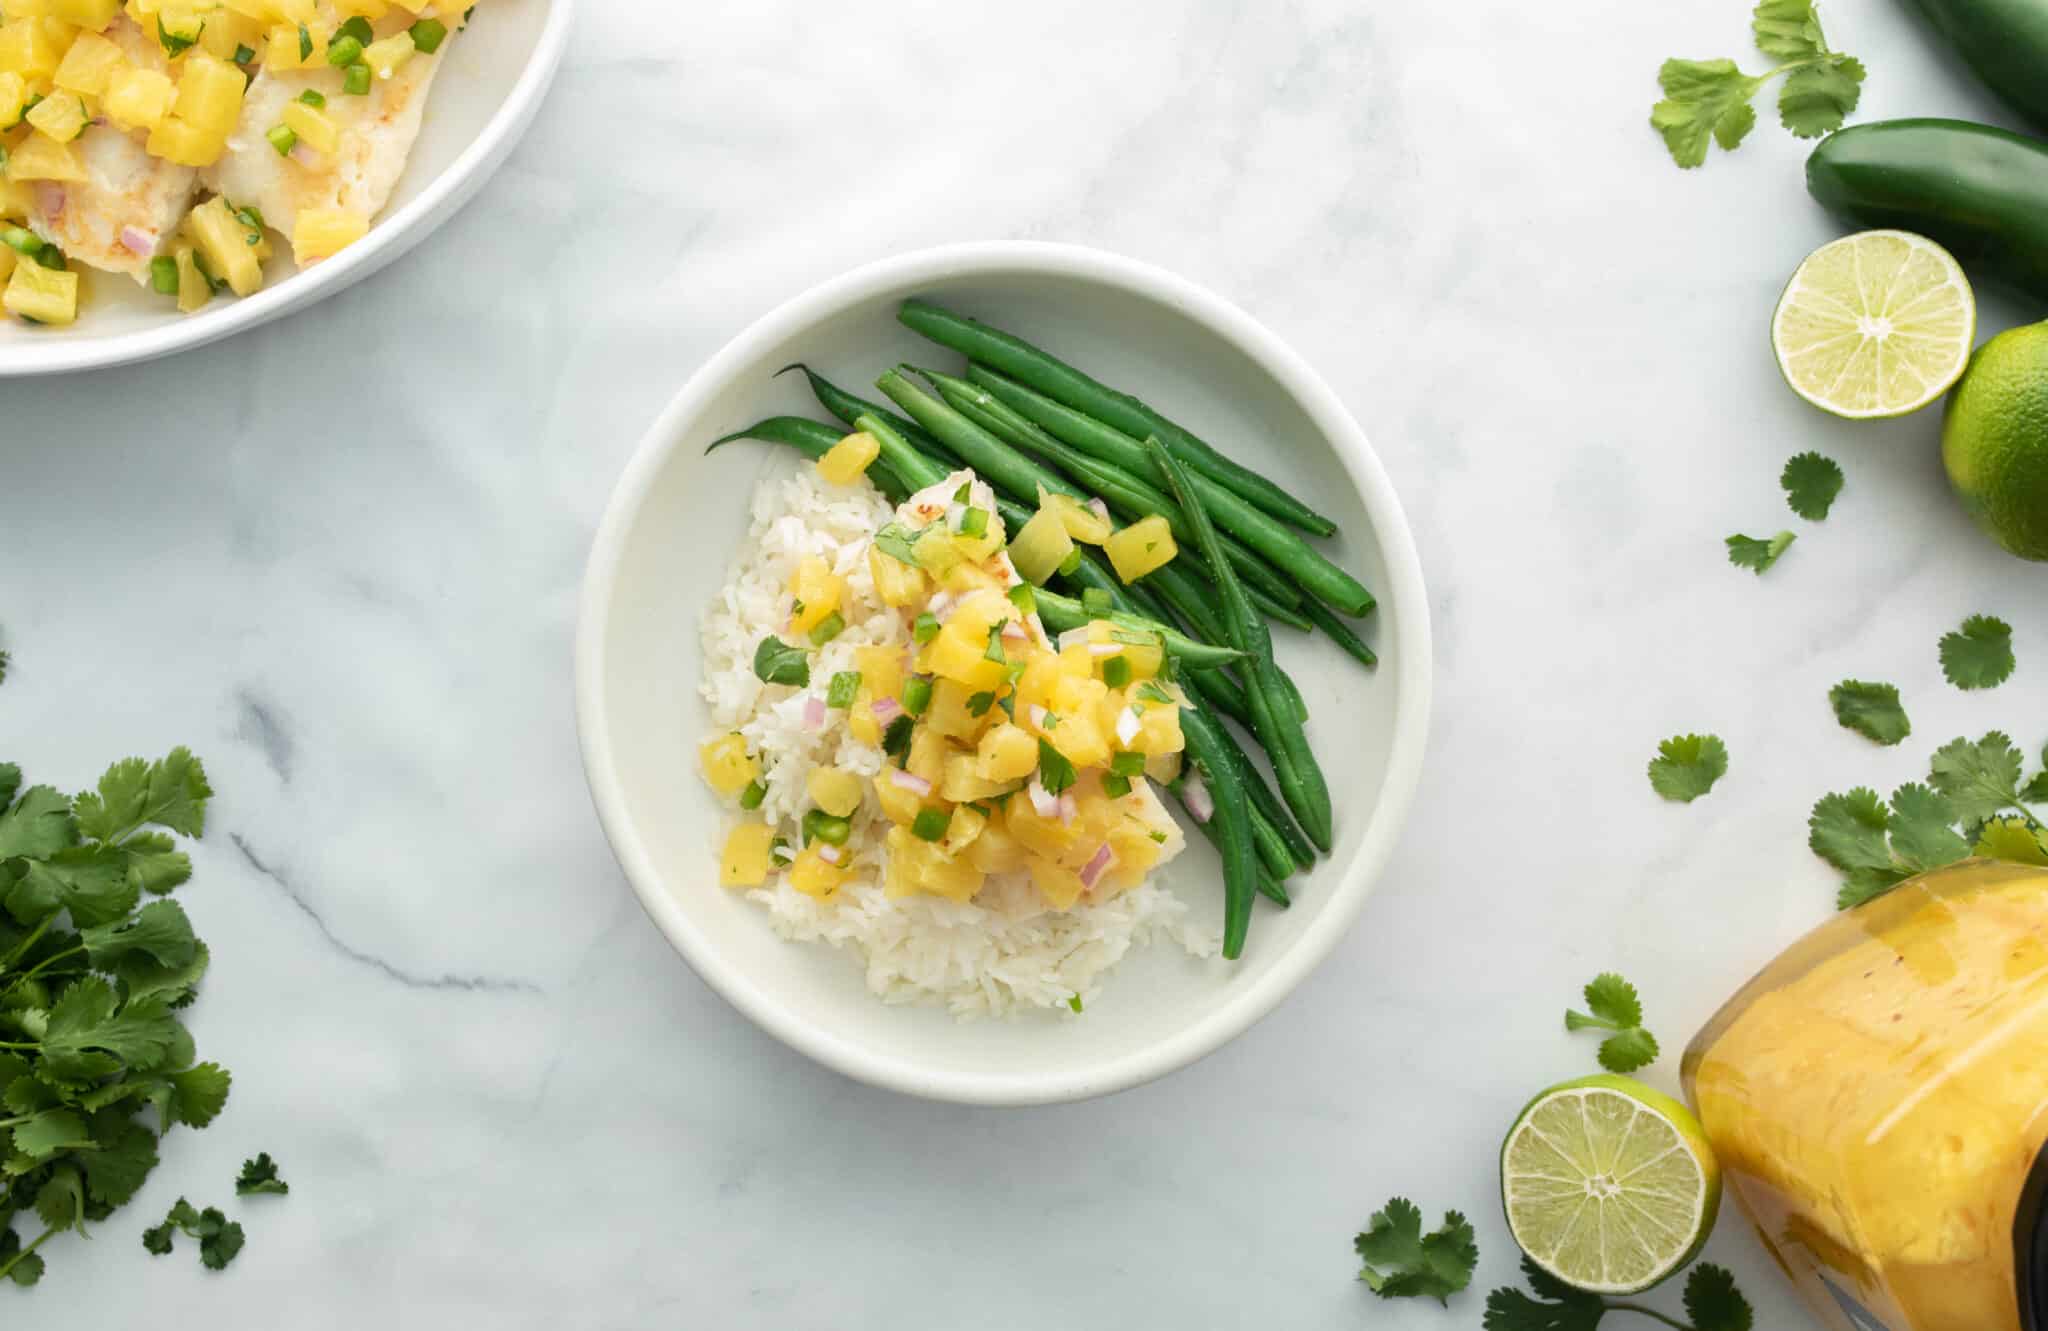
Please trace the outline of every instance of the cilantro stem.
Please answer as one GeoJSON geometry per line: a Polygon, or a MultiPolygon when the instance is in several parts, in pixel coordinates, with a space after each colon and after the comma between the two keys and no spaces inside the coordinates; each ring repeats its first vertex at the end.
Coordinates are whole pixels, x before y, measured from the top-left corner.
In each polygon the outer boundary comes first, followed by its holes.
{"type": "Polygon", "coordinates": [[[57,962],[84,953],[87,948],[82,944],[46,958],[21,975],[20,979],[26,980],[33,977],[57,962]]]}
{"type": "Polygon", "coordinates": [[[7,971],[32,947],[37,940],[56,920],[61,911],[46,917],[24,938],[11,949],[5,958],[0,958],[0,973],[7,971]]]}
{"type": "Polygon", "coordinates": [[[1632,1312],[1652,1319],[1672,1328],[1676,1331],[1695,1331],[1690,1325],[1676,1320],[1669,1316],[1643,1305],[1627,1302],[1608,1301],[1607,1306],[1608,1311],[1617,1311],[1632,1312]]]}
{"type": "Polygon", "coordinates": [[[63,1230],[58,1227],[52,1227],[47,1229],[32,1242],[22,1248],[0,1266],[0,1280],[6,1279],[13,1268],[22,1261],[32,1255],[41,1244],[63,1230]]]}

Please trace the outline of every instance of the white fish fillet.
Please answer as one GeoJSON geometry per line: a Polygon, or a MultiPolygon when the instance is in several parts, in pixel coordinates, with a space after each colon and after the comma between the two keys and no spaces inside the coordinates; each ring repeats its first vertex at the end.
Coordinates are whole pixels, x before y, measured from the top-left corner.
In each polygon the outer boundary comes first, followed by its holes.
{"type": "MultiPolygon", "coordinates": [[[[105,271],[125,273],[146,282],[150,260],[179,227],[192,204],[199,173],[146,153],[144,132],[127,133],[109,124],[90,125],[71,145],[89,177],[84,181],[40,184],[27,215],[29,227],[47,241],[57,244],[69,258],[105,271]]],[[[109,26],[104,35],[119,46],[132,65],[167,72],[168,63],[159,45],[124,16],[109,26]]]]}
{"type": "Polygon", "coordinates": [[[396,69],[389,79],[375,79],[367,96],[343,94],[341,71],[329,68],[259,73],[245,95],[241,118],[221,159],[203,171],[202,183],[237,207],[255,206],[268,226],[290,237],[299,213],[307,209],[337,209],[373,218],[384,208],[401,176],[420,129],[425,102],[446,44],[436,54],[417,54],[396,69]],[[334,153],[317,155],[306,148],[297,158],[280,155],[264,135],[281,121],[283,108],[309,88],[326,97],[325,112],[341,126],[340,140],[334,153]]]}

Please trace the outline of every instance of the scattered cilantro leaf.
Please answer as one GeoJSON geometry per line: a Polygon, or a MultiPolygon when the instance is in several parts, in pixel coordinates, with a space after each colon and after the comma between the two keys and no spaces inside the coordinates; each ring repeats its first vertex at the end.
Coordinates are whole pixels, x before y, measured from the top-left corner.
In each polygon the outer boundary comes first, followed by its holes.
{"type": "Polygon", "coordinates": [[[1845,476],[1839,464],[1817,452],[1806,452],[1789,459],[1781,474],[1781,484],[1790,507],[1798,516],[1814,521],[1825,520],[1845,484],[1845,476]]]}
{"type": "Polygon", "coordinates": [[[2009,679],[2016,666],[2010,626],[1993,616],[1976,615],[1965,620],[1960,629],[1944,636],[1940,643],[1940,657],[1945,677],[1960,690],[1992,689],[2009,679]]]}
{"type": "Polygon", "coordinates": [[[1854,731],[1883,746],[1897,745],[1911,734],[1911,723],[1901,703],[1899,691],[1894,685],[1848,680],[1837,685],[1830,691],[1830,700],[1837,720],[1844,728],[1854,731]]]}
{"type": "Polygon", "coordinates": [[[1649,780],[1656,793],[1669,801],[1689,803],[1708,793],[1728,769],[1728,753],[1722,740],[1715,736],[1688,734],[1665,740],[1659,745],[1659,757],[1651,761],[1648,768],[1649,780]]]}
{"type": "Polygon", "coordinates": [[[1442,1227],[1425,1236],[1422,1231],[1422,1213],[1411,1202],[1397,1197],[1370,1217],[1369,1228],[1355,1237],[1354,1248],[1363,1264],[1359,1277],[1380,1298],[1431,1297],[1447,1305],[1448,1296],[1468,1287],[1479,1255],[1472,1225],[1457,1211],[1446,1212],[1442,1227]]]}
{"type": "Polygon", "coordinates": [[[145,1248],[154,1255],[164,1255],[172,1251],[176,1231],[199,1241],[202,1265],[212,1270],[223,1270],[243,1248],[245,1239],[243,1228],[238,1222],[228,1221],[222,1211],[214,1207],[198,1210],[181,1196],[171,1208],[162,1224],[145,1231],[143,1241],[145,1248]]]}
{"type": "Polygon", "coordinates": [[[1040,783],[1049,794],[1058,795],[1070,788],[1077,779],[1076,767],[1061,752],[1041,737],[1039,741],[1039,761],[1038,768],[1040,783]]]}
{"type": "Polygon", "coordinates": [[[1770,569],[1796,540],[1796,534],[1789,531],[1782,531],[1775,536],[1766,540],[1738,534],[1725,539],[1730,563],[1738,567],[1750,569],[1759,576],[1770,569]]]}
{"type": "Polygon", "coordinates": [[[275,1194],[284,1196],[290,1192],[289,1185],[280,1177],[277,1164],[267,1152],[263,1152],[253,1159],[244,1162],[236,1184],[237,1195],[275,1194]]]}
{"type": "Polygon", "coordinates": [[[753,662],[754,674],[764,683],[787,685],[800,688],[808,686],[810,675],[808,655],[801,649],[790,645],[772,634],[763,638],[757,647],[753,662]]]}
{"type": "Polygon", "coordinates": [[[1564,1017],[1567,1031],[1593,1029],[1612,1032],[1600,1045],[1599,1059],[1604,1069],[1619,1074],[1630,1074],[1656,1061],[1660,1051],[1655,1037],[1642,1025],[1643,1015],[1638,992],[1626,979],[1612,972],[1600,974],[1583,989],[1589,1013],[1569,1009],[1564,1017]]]}
{"type": "Polygon", "coordinates": [[[1680,1331],[1753,1331],[1754,1313],[1727,1270],[1709,1263],[1699,1263],[1688,1276],[1683,1300],[1691,1324],[1681,1323],[1633,1302],[1615,1300],[1569,1286],[1524,1257],[1521,1272],[1534,1295],[1510,1285],[1490,1292],[1482,1324],[1485,1331],[1595,1331],[1608,1312],[1629,1312],[1648,1316],[1680,1331]]]}
{"type": "Polygon", "coordinates": [[[1778,98],[1781,123],[1798,137],[1815,137],[1839,127],[1858,104],[1866,71],[1859,61],[1829,48],[1812,0],[1761,0],[1753,13],[1752,30],[1760,51],[1782,63],[1760,75],[1747,75],[1731,60],[1667,60],[1658,72],[1664,97],[1652,107],[1651,120],[1679,167],[1694,168],[1705,162],[1711,141],[1731,151],[1747,136],[1757,120],[1751,100],[1773,77],[1786,76],[1778,98]]]}
{"type": "Polygon", "coordinates": [[[2024,759],[2019,749],[2005,733],[1993,731],[1974,743],[1960,737],[1936,752],[1931,765],[1929,783],[1949,798],[1964,823],[1974,825],[2020,803],[2019,790],[2024,759]]]}
{"type": "Polygon", "coordinates": [[[899,522],[890,522],[881,528],[872,539],[875,547],[900,563],[917,567],[914,548],[919,532],[910,528],[899,522]]]}

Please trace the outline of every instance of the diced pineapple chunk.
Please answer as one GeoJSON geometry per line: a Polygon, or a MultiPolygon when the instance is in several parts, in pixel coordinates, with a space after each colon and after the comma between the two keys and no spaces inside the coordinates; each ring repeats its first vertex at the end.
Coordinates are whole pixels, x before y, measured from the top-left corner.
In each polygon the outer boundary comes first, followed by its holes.
{"type": "Polygon", "coordinates": [[[1132,583],[1174,559],[1178,552],[1170,527],[1164,518],[1154,515],[1112,534],[1103,546],[1118,577],[1126,584],[1132,583]]]}
{"type": "Polygon", "coordinates": [[[1035,854],[1029,861],[1030,876],[1035,887],[1054,909],[1063,910],[1071,908],[1087,890],[1078,873],[1053,860],[1035,854]]]}
{"type": "Polygon", "coordinates": [[[99,96],[104,92],[111,74],[126,64],[121,50],[113,42],[95,32],[85,32],[75,39],[61,61],[53,77],[55,87],[86,95],[99,96]]]}
{"type": "Polygon", "coordinates": [[[885,842],[889,857],[889,872],[885,889],[890,896],[899,897],[926,892],[960,901],[970,900],[982,887],[983,873],[968,859],[954,859],[938,845],[918,839],[909,829],[899,826],[892,828],[885,842]]]}
{"type": "Polygon", "coordinates": [[[763,823],[747,823],[734,828],[726,841],[721,859],[720,882],[725,887],[752,887],[764,884],[771,870],[774,827],[763,823]]]}
{"type": "Polygon", "coordinates": [[[945,757],[943,778],[939,787],[939,793],[944,799],[957,803],[987,799],[1001,792],[1008,783],[991,781],[979,776],[977,769],[977,754],[955,750],[945,757]]]}
{"type": "Polygon", "coordinates": [[[12,181],[47,180],[61,182],[74,182],[86,179],[83,167],[72,148],[39,132],[34,132],[9,153],[6,165],[7,178],[12,181]]]}
{"type": "MultiPolygon", "coordinates": [[[[120,11],[120,0],[49,0],[49,12],[51,16],[97,33],[104,30],[120,11]]],[[[19,0],[15,3],[7,7],[10,13],[15,12],[19,0]]]]}
{"type": "Polygon", "coordinates": [[[1176,705],[1154,704],[1138,704],[1139,729],[1129,748],[1134,751],[1150,756],[1181,752],[1186,746],[1180,722],[1180,710],[1176,705]]]}
{"type": "Polygon", "coordinates": [[[45,98],[25,114],[27,122],[37,130],[59,143],[68,143],[82,132],[89,120],[83,101],[76,94],[58,93],[45,98]]]}
{"type": "Polygon", "coordinates": [[[374,22],[384,17],[389,11],[390,6],[383,0],[335,0],[336,13],[344,17],[359,15],[374,22]]]}
{"type": "Polygon", "coordinates": [[[1009,547],[1009,555],[1019,574],[1031,583],[1042,585],[1053,575],[1074,550],[1074,541],[1057,513],[1042,507],[1015,535],[1009,547]]]}
{"type": "Polygon", "coordinates": [[[261,24],[272,24],[284,21],[284,13],[270,0],[223,0],[223,9],[261,24]]]}
{"type": "Polygon", "coordinates": [[[30,83],[49,79],[58,67],[64,50],[41,19],[22,17],[9,19],[0,25],[0,70],[14,72],[30,83]]]}
{"type": "Polygon", "coordinates": [[[863,686],[872,698],[891,698],[900,696],[906,678],[905,655],[903,648],[896,646],[862,646],[854,649],[855,668],[861,673],[863,686]]]}
{"type": "Polygon", "coordinates": [[[294,133],[301,141],[320,153],[332,153],[339,144],[339,127],[324,111],[295,100],[287,103],[280,114],[281,122],[294,133]]]}
{"type": "Polygon", "coordinates": [[[68,325],[76,319],[79,278],[76,273],[46,268],[35,262],[17,262],[0,303],[9,313],[47,325],[68,325]]]}
{"type": "Polygon", "coordinates": [[[913,543],[913,553],[918,566],[933,576],[941,578],[962,562],[963,556],[953,535],[942,522],[935,522],[923,530],[913,543]]]}
{"type": "Polygon", "coordinates": [[[208,53],[224,61],[236,64],[235,55],[239,49],[246,48],[253,57],[264,41],[265,25],[257,20],[223,9],[214,9],[208,13],[199,38],[199,45],[208,53]]]}
{"type": "Polygon", "coordinates": [[[255,247],[261,236],[233,214],[224,198],[215,197],[191,211],[185,224],[209,270],[224,280],[238,296],[247,296],[262,286],[262,274],[255,247]]]}
{"type": "Polygon", "coordinates": [[[191,313],[203,307],[211,300],[214,293],[211,284],[198,267],[193,246],[189,243],[181,243],[174,248],[173,256],[178,272],[178,309],[184,313],[191,313]]]}
{"type": "Polygon", "coordinates": [[[876,547],[871,546],[867,555],[870,571],[877,594],[887,606],[898,607],[921,603],[928,596],[929,586],[922,569],[900,561],[876,547]]]}
{"type": "Polygon", "coordinates": [[[319,68],[324,65],[329,34],[323,26],[286,21],[268,29],[262,60],[263,67],[274,72],[307,67],[319,68]]]}
{"type": "Polygon", "coordinates": [[[807,778],[807,791],[814,803],[827,813],[837,817],[848,817],[860,807],[862,800],[862,780],[858,775],[835,768],[814,767],[807,778]]]}
{"type": "Polygon", "coordinates": [[[947,740],[926,726],[917,726],[914,731],[909,752],[906,758],[905,770],[936,788],[944,774],[944,762],[949,749],[947,740]]]}
{"type": "Polygon", "coordinates": [[[1008,830],[1005,818],[999,813],[990,819],[968,849],[967,857],[972,864],[986,874],[1010,873],[1023,869],[1026,862],[1026,850],[1008,830]]]}
{"type": "Polygon", "coordinates": [[[4,282],[11,274],[18,263],[22,262],[22,257],[10,247],[0,244],[0,282],[4,282]]]}
{"type": "Polygon", "coordinates": [[[791,577],[790,590],[795,601],[790,626],[792,633],[805,634],[838,610],[844,593],[845,581],[833,572],[829,564],[820,556],[806,556],[791,577]]]}
{"type": "Polygon", "coordinates": [[[1006,802],[1005,820],[1009,833],[1027,849],[1041,856],[1054,860],[1073,849],[1076,842],[1077,831],[1057,817],[1039,814],[1027,796],[1017,796],[1006,802]]]}
{"type": "Polygon", "coordinates": [[[361,57],[379,79],[390,79],[396,69],[408,61],[416,54],[417,48],[409,31],[401,30],[391,36],[371,43],[365,47],[361,57]]]}
{"type": "Polygon", "coordinates": [[[932,699],[923,720],[931,730],[950,739],[973,745],[996,713],[992,690],[977,691],[950,678],[942,677],[935,682],[932,699]],[[977,697],[983,700],[978,714],[974,706],[977,697]]]}
{"type": "Polygon", "coordinates": [[[239,118],[246,81],[240,69],[201,50],[193,50],[184,55],[172,115],[198,129],[224,137],[234,128],[239,118]]]}
{"type": "Polygon", "coordinates": [[[960,859],[987,828],[988,817],[970,805],[962,805],[953,809],[946,833],[938,845],[942,853],[951,858],[960,859]]]}
{"type": "Polygon", "coordinates": [[[1123,890],[1137,886],[1162,857],[1163,845],[1152,837],[1153,829],[1140,819],[1126,816],[1113,826],[1108,837],[1114,859],[1104,879],[1098,879],[1098,890],[1106,884],[1114,889],[1123,890]]]}
{"type": "Polygon", "coordinates": [[[716,793],[725,796],[737,795],[760,776],[760,763],[748,753],[744,738],[736,731],[709,740],[700,746],[700,766],[707,782],[716,793]]]}
{"type": "Polygon", "coordinates": [[[893,823],[908,827],[925,806],[924,798],[893,779],[890,773],[895,769],[888,769],[878,775],[873,782],[877,801],[885,816],[893,823]]]}
{"type": "Polygon", "coordinates": [[[22,119],[29,94],[27,80],[20,74],[12,70],[0,71],[0,129],[12,128],[22,119]]]}
{"type": "Polygon", "coordinates": [[[197,167],[210,165],[222,155],[226,146],[225,136],[190,124],[174,114],[165,112],[151,131],[145,145],[149,153],[177,164],[197,167]]]}
{"type": "Polygon", "coordinates": [[[1005,580],[984,563],[962,561],[949,568],[943,576],[942,582],[946,590],[959,594],[982,590],[1003,591],[1006,587],[1005,580]]]}
{"type": "Polygon", "coordinates": [[[123,65],[110,74],[102,101],[102,110],[116,125],[129,130],[154,130],[167,112],[175,93],[175,85],[167,75],[153,70],[145,70],[123,65]]]}
{"type": "Polygon", "coordinates": [[[863,477],[868,467],[879,456],[880,442],[867,432],[855,432],[844,437],[818,460],[817,467],[822,477],[829,483],[837,485],[851,485],[863,477]]]}
{"type": "Polygon", "coordinates": [[[832,849],[843,857],[847,852],[818,843],[806,848],[798,855],[789,872],[789,883],[797,890],[813,897],[824,898],[832,896],[844,882],[847,875],[842,867],[824,858],[824,849],[832,849]]]}
{"type": "Polygon", "coordinates": [[[368,219],[360,213],[333,209],[304,209],[297,214],[292,235],[294,257],[302,266],[331,256],[363,237],[368,231],[368,219]]]}
{"type": "MultiPolygon", "coordinates": [[[[880,722],[874,715],[869,704],[869,699],[863,696],[849,712],[847,718],[848,733],[859,742],[871,746],[880,746],[884,733],[880,722]]],[[[863,695],[867,691],[863,685],[863,695]]]]}
{"type": "Polygon", "coordinates": [[[978,636],[970,630],[961,627],[957,618],[944,626],[928,647],[931,671],[944,679],[967,687],[971,692],[992,691],[1003,682],[1005,663],[988,658],[988,633],[984,629],[978,636]]]}
{"type": "Polygon", "coordinates": [[[965,530],[953,532],[951,538],[962,561],[979,566],[1004,547],[1004,531],[1000,518],[986,510],[974,510],[981,512],[984,525],[979,535],[970,535],[965,530]]]}
{"type": "Polygon", "coordinates": [[[1036,767],[1038,760],[1038,743],[1033,735],[1015,724],[1003,722],[994,726],[983,735],[977,749],[977,774],[990,782],[1011,783],[1028,777],[1036,767]]]}
{"type": "Polygon", "coordinates": [[[1111,523],[1106,517],[1099,515],[1084,502],[1071,496],[1047,492],[1041,486],[1039,494],[1041,511],[1049,510],[1057,516],[1074,541],[1101,546],[1112,532],[1111,523]]]}

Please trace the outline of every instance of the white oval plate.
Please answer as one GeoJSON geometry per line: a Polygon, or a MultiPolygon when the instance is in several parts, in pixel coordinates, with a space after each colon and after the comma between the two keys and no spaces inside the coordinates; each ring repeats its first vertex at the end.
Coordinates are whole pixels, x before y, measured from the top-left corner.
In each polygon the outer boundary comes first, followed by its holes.
{"type": "Polygon", "coordinates": [[[483,0],[466,31],[450,45],[436,77],[417,143],[392,199],[365,237],[331,258],[299,273],[282,251],[269,263],[264,288],[245,299],[219,298],[193,315],[180,315],[169,300],[120,275],[83,270],[80,318],[67,328],[38,328],[0,317],[0,378],[48,375],[154,359],[243,332],[344,289],[372,274],[420,242],[476,192],[511,151],[539,109],[565,49],[573,11],[573,0],[483,0]]]}
{"type": "MultiPolygon", "coordinates": [[[[982,1105],[1044,1103],[1100,1095],[1159,1077],[1216,1049],[1268,1012],[1338,945],[1387,861],[1419,780],[1431,699],[1431,643],[1426,599],[1413,541],[1389,482],[1356,423],[1314,371],[1249,316],[1209,292],[1161,270],[1096,250],[1003,242],[928,250],[862,268],[787,303],[745,331],[695,374],[644,439],[618,485],[597,533],[584,585],[577,642],[577,708],[586,771],[606,834],[646,911],[700,975],[735,1006],[793,1047],[846,1074],[909,1094],[982,1105]],[[1195,962],[1169,942],[1138,950],[1111,974],[1085,1015],[958,1022],[937,1007],[888,1006],[868,994],[857,958],[824,945],[784,943],[760,907],[717,885],[716,861],[726,813],[700,780],[696,754],[710,721],[699,693],[699,621],[747,527],[748,497],[761,474],[793,465],[794,453],[754,443],[703,454],[708,441],[772,414],[822,415],[796,376],[772,377],[784,365],[803,359],[858,392],[898,359],[944,367],[956,361],[895,322],[900,300],[924,295],[1035,339],[1114,385],[1138,393],[1225,451],[1313,501],[1343,528],[1326,549],[1377,593],[1381,608],[1362,630],[1383,658],[1370,674],[1325,641],[1278,629],[1279,652],[1311,704],[1310,732],[1337,800],[1336,853],[1291,883],[1293,909],[1259,907],[1244,960],[1195,962]]],[[[1202,921],[1221,922],[1221,881],[1215,854],[1199,839],[1164,875],[1202,921]]]]}

